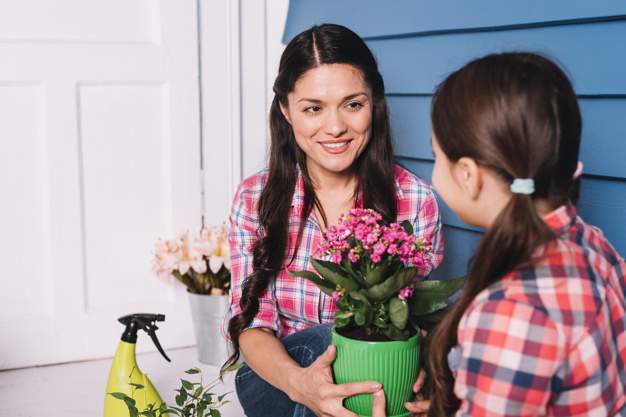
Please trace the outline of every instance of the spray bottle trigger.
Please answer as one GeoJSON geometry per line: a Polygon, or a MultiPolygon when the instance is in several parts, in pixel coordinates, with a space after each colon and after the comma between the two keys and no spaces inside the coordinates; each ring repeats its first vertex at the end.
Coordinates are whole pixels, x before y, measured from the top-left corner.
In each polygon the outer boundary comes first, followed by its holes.
{"type": "Polygon", "coordinates": [[[170,358],[166,355],[156,335],[155,331],[157,328],[155,325],[152,329],[152,327],[147,331],[158,350],[162,355],[168,362],[171,362],[170,358]]]}

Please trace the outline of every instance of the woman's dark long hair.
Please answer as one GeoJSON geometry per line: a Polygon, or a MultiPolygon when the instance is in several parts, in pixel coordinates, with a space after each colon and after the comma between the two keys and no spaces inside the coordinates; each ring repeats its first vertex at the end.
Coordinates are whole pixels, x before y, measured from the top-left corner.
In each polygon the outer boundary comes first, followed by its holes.
{"type": "Polygon", "coordinates": [[[429,416],[449,416],[459,408],[460,400],[453,394],[453,378],[447,362],[447,355],[450,349],[457,344],[457,332],[460,318],[478,294],[510,271],[531,261],[541,251],[541,247],[556,238],[535,209],[535,199],[542,199],[554,208],[566,203],[578,194],[578,181],[572,178],[577,166],[581,131],[581,120],[577,99],[568,78],[558,66],[544,57],[530,53],[505,53],[491,55],[475,60],[453,73],[437,88],[432,105],[432,123],[434,133],[440,147],[449,160],[456,162],[462,157],[469,157],[500,176],[508,185],[516,178],[533,178],[535,183],[535,191],[532,195],[514,194],[483,237],[469,265],[468,282],[460,299],[433,332],[428,363],[431,380],[431,405],[429,416]]]}
{"type": "Polygon", "coordinates": [[[306,156],[297,145],[292,128],[282,113],[280,106],[288,107],[288,94],[292,91],[297,80],[308,70],[327,64],[348,64],[359,70],[372,92],[373,99],[371,136],[366,148],[355,162],[353,169],[362,195],[364,206],[380,212],[386,222],[395,221],[397,212],[394,175],[395,163],[384,91],[384,84],[373,55],[361,38],[349,29],[339,25],[326,24],[313,27],[297,35],[286,47],[281,57],[278,74],[273,89],[275,94],[270,111],[270,129],[271,139],[268,176],[257,209],[263,232],[253,247],[253,272],[244,282],[240,304],[241,313],[230,320],[228,329],[235,352],[223,367],[233,364],[240,358],[239,338],[259,311],[259,297],[284,266],[289,256],[288,250],[290,246],[288,235],[291,205],[299,169],[304,180],[304,201],[298,236],[292,256],[297,252],[306,220],[315,206],[319,211],[325,224],[326,217],[314,191],[311,179],[307,171],[306,156]]]}

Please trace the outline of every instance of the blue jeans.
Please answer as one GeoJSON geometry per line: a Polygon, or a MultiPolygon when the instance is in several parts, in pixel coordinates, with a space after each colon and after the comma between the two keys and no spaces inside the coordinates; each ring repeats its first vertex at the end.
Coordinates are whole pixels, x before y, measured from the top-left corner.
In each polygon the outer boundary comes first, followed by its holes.
{"type": "MultiPolygon", "coordinates": [[[[314,413],[303,405],[292,401],[286,394],[265,381],[245,364],[236,374],[235,380],[237,395],[247,417],[315,417],[314,413]]],[[[332,324],[322,324],[295,333],[280,339],[290,357],[303,367],[309,366],[320,355],[327,349],[331,340],[331,330],[332,324]]]]}

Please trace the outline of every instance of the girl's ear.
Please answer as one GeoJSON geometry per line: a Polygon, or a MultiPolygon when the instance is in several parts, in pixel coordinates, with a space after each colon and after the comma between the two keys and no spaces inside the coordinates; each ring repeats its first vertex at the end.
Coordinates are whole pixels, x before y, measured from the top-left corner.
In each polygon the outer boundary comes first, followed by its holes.
{"type": "Polygon", "coordinates": [[[473,200],[477,199],[483,186],[483,180],[481,170],[480,168],[474,159],[467,157],[461,157],[455,165],[456,171],[456,177],[457,181],[461,187],[466,192],[468,197],[473,200]]]}
{"type": "Polygon", "coordinates": [[[289,124],[292,124],[290,116],[289,110],[281,104],[280,105],[280,109],[283,115],[289,124]]]}

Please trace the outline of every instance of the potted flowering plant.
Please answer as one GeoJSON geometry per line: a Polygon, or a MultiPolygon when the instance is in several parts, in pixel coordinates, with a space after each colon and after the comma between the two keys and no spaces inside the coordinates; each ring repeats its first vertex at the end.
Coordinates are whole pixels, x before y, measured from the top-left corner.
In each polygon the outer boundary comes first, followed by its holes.
{"type": "MultiPolygon", "coordinates": [[[[313,281],[324,293],[331,296],[336,305],[335,324],[332,334],[332,343],[337,347],[337,356],[333,366],[336,383],[376,380],[383,384],[387,397],[387,415],[394,417],[409,416],[403,404],[413,398],[412,386],[417,377],[419,366],[420,324],[436,321],[446,307],[448,298],[462,286],[463,279],[438,281],[422,280],[421,273],[432,254],[431,245],[413,234],[410,222],[383,224],[381,215],[370,209],[353,209],[340,218],[340,225],[328,228],[318,252],[318,258],[311,261],[316,272],[302,270],[291,274],[313,281]]],[[[359,395],[346,399],[345,406],[361,416],[370,415],[372,400],[370,395],[359,395]]]]}
{"type": "Polygon", "coordinates": [[[167,279],[175,279],[187,287],[198,351],[198,360],[203,363],[219,366],[229,355],[228,344],[221,331],[221,323],[228,309],[228,294],[230,287],[230,253],[227,237],[228,229],[226,225],[204,227],[197,235],[192,236],[186,231],[174,239],[158,241],[154,249],[153,270],[157,276],[167,279]]]}

